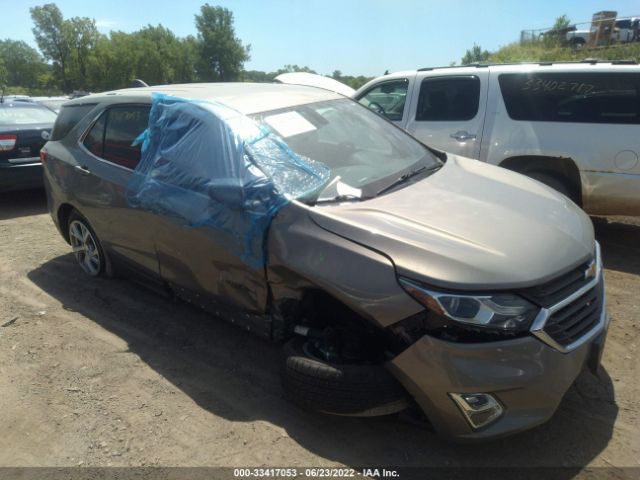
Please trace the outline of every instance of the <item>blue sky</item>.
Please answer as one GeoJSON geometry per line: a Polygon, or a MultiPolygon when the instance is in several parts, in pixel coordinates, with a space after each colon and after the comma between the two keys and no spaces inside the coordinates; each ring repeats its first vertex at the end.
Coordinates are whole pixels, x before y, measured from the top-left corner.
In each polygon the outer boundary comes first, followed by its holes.
{"type": "MultiPolygon", "coordinates": [[[[486,49],[493,50],[518,39],[522,29],[536,29],[550,26],[558,15],[567,14],[573,22],[590,21],[593,13],[602,10],[616,10],[619,16],[640,15],[640,0],[536,0],[532,1],[510,0],[295,0],[209,0],[210,4],[224,6],[234,12],[237,36],[252,46],[251,60],[245,65],[246,69],[273,71],[287,64],[307,65],[320,73],[330,74],[337,69],[346,74],[381,75],[385,70],[394,71],[430,66],[448,65],[452,61],[459,62],[464,53],[474,42],[486,49]]],[[[181,36],[195,34],[194,17],[204,0],[56,0],[66,19],[73,16],[87,16],[95,19],[100,30],[106,34],[110,30],[134,31],[147,24],[162,24],[181,36]]],[[[22,39],[35,47],[28,8],[47,2],[27,0],[0,0],[0,10],[3,16],[0,38],[22,39]]]]}

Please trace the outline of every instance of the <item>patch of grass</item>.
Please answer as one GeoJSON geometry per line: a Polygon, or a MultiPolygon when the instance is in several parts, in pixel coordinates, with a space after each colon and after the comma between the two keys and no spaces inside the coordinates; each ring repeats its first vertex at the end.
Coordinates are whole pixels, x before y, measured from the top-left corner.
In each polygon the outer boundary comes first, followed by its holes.
{"type": "Polygon", "coordinates": [[[585,48],[575,49],[561,45],[542,42],[533,42],[524,44],[516,43],[509,44],[490,54],[487,62],[494,63],[505,63],[559,61],[578,61],[590,58],[602,60],[633,60],[640,63],[640,43],[620,44],[590,49],[585,48]]]}

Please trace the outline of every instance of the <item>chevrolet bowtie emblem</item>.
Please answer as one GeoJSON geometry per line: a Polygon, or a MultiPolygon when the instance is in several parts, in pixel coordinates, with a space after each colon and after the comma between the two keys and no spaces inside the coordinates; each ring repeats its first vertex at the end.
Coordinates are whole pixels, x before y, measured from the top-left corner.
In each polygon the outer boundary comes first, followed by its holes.
{"type": "Polygon", "coordinates": [[[596,269],[596,264],[594,260],[585,271],[584,276],[585,280],[591,279],[595,277],[597,268],[596,269]]]}

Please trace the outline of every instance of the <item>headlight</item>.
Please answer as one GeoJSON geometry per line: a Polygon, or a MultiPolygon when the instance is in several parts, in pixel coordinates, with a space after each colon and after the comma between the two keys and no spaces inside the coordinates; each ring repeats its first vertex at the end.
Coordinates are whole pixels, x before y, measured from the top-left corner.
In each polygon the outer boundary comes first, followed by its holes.
{"type": "Polygon", "coordinates": [[[411,280],[400,278],[400,283],[407,292],[415,299],[433,312],[446,317],[460,324],[486,329],[515,333],[527,331],[539,310],[536,306],[518,295],[506,293],[471,295],[456,294],[436,291],[411,280]]]}

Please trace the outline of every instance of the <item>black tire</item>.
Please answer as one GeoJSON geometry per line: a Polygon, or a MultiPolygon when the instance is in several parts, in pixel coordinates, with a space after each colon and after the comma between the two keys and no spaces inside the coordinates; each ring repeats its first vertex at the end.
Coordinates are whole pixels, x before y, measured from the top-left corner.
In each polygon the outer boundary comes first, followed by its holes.
{"type": "Polygon", "coordinates": [[[85,273],[91,276],[101,276],[104,274],[107,262],[102,246],[98,237],[93,229],[87,219],[74,209],[69,216],[67,224],[67,228],[69,237],[69,242],[73,249],[76,260],[85,273]],[[75,250],[78,246],[77,237],[80,232],[76,227],[83,228],[89,233],[87,244],[91,248],[84,254],[75,250]],[[87,259],[90,255],[91,259],[87,259]]]}
{"type": "Polygon", "coordinates": [[[396,379],[381,365],[335,365],[312,358],[305,353],[304,346],[306,340],[302,338],[295,338],[284,345],[283,350],[281,372],[283,388],[286,395],[292,402],[305,409],[335,415],[360,416],[377,416],[393,414],[403,410],[409,406],[409,398],[406,392],[396,379]]]}
{"type": "Polygon", "coordinates": [[[534,171],[526,173],[527,176],[536,180],[537,180],[564,195],[570,199],[575,202],[575,198],[567,184],[557,177],[547,173],[534,171]]]}

